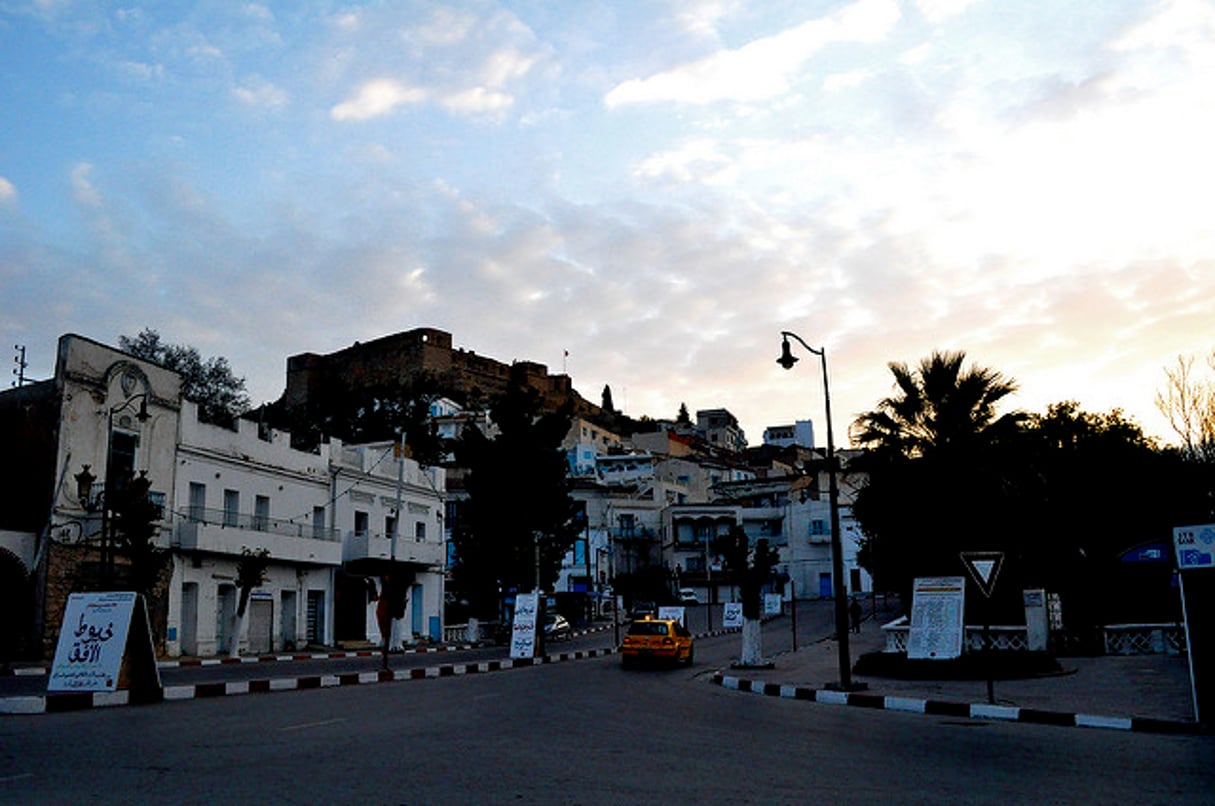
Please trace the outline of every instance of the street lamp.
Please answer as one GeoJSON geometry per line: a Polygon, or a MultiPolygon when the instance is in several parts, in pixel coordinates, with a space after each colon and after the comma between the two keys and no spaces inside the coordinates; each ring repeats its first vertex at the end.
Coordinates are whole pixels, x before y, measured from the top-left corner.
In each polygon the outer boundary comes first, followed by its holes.
{"type": "Polygon", "coordinates": [[[111,582],[113,561],[110,534],[110,512],[113,485],[112,474],[113,431],[114,415],[132,406],[138,401],[139,405],[136,416],[140,423],[146,422],[150,417],[147,406],[147,392],[134,395],[108,409],[107,416],[106,448],[104,474],[102,481],[102,490],[95,496],[92,492],[92,485],[96,479],[90,471],[90,465],[84,464],[81,472],[75,475],[78,499],[87,513],[101,511],[101,557],[103,581],[107,586],[111,582]]]}
{"type": "Polygon", "coordinates": [[[829,484],[829,496],[835,626],[839,649],[839,688],[845,691],[852,690],[849,636],[848,594],[844,580],[844,566],[839,517],[839,494],[833,433],[827,364],[825,348],[814,349],[795,333],[782,331],[782,352],[776,362],[789,371],[799,359],[791,351],[790,338],[794,339],[812,354],[819,356],[821,360],[825,405],[827,440],[827,460],[829,484]]]}

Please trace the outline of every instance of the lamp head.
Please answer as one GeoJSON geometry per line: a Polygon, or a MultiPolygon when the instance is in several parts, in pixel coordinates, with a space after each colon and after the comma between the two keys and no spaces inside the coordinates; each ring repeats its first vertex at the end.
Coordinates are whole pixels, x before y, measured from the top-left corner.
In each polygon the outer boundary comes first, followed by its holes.
{"type": "Polygon", "coordinates": [[[784,337],[782,343],[782,352],[780,356],[776,361],[786,370],[791,369],[799,359],[791,353],[791,348],[788,337],[784,337]]]}
{"type": "Polygon", "coordinates": [[[150,417],[147,405],[147,398],[145,393],[140,402],[140,406],[137,415],[137,419],[141,422],[146,422],[150,417]]]}
{"type": "Polygon", "coordinates": [[[82,505],[87,508],[89,504],[92,491],[92,486],[96,478],[90,471],[90,464],[84,464],[81,472],[74,476],[77,483],[77,496],[82,505]]]}

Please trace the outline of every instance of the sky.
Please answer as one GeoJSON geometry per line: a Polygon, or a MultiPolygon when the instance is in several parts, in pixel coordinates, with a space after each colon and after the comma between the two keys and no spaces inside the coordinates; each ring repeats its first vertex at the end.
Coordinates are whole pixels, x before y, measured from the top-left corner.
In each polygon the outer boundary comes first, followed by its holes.
{"type": "Polygon", "coordinates": [[[30,378],[52,375],[57,337],[73,332],[111,345],[150,326],[166,341],[227,358],[257,404],[281,395],[289,355],[326,352],[420,326],[451,331],[455,345],[498,359],[542,362],[595,403],[608,384],[616,407],[635,417],[674,418],[679,409],[729,408],[756,445],[766,426],[812,419],[822,445],[824,404],[820,359],[793,344],[802,361],[789,373],[776,365],[782,330],[826,351],[836,444],[846,444],[849,423],[893,392],[889,362],[917,363],[935,350],[958,350],[1019,384],[1003,410],[1038,412],[1067,399],[1096,414],[1119,408],[1165,442],[1174,438],[1153,403],[1178,355],[1206,357],[1215,346],[1215,238],[1210,198],[1215,182],[1215,5],[1204,1],[918,0],[593,0],[498,2],[109,3],[104,0],[0,0],[0,330],[10,345],[25,345],[30,378]]]}

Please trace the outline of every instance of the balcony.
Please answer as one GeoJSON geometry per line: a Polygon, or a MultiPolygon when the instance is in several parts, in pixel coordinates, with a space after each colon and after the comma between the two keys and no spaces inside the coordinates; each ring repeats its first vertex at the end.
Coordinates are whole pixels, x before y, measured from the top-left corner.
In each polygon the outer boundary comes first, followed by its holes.
{"type": "Polygon", "coordinates": [[[442,542],[418,540],[411,537],[398,537],[394,556],[391,536],[379,534],[351,532],[343,543],[342,556],[343,562],[367,565],[369,561],[392,561],[430,567],[445,565],[445,546],[442,542]]]}
{"type": "Polygon", "coordinates": [[[240,555],[245,548],[252,551],[266,549],[275,561],[323,565],[340,565],[342,558],[342,547],[337,531],[311,525],[257,516],[241,515],[220,510],[191,510],[185,513],[179,513],[174,532],[174,545],[183,550],[232,555],[240,555]]]}

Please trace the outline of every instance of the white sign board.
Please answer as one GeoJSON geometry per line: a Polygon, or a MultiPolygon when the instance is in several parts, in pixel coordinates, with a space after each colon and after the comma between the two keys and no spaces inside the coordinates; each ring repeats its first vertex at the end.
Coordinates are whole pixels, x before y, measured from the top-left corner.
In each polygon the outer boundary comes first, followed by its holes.
{"type": "Polygon", "coordinates": [[[685,615],[685,608],[682,606],[661,606],[658,610],[658,618],[663,619],[670,619],[678,622],[682,625],[686,626],[685,615]]]}
{"type": "Polygon", "coordinates": [[[538,593],[516,594],[510,653],[510,658],[531,658],[535,656],[538,607],[538,593]]]}
{"type": "MultiPolygon", "coordinates": [[[[70,595],[59,634],[57,648],[47,684],[47,692],[111,692],[117,689],[137,596],[134,592],[108,592],[104,593],[79,593],[70,595]]],[[[143,629],[147,631],[145,614],[143,629]]]]}
{"type": "Polygon", "coordinates": [[[723,628],[741,628],[744,621],[742,603],[738,602],[728,602],[723,605],[723,617],[722,624],[723,628]]]}
{"type": "Polygon", "coordinates": [[[783,610],[783,597],[779,594],[773,594],[769,593],[764,595],[764,615],[780,615],[783,610]]]}
{"type": "Polygon", "coordinates": [[[908,659],[951,659],[961,656],[963,640],[963,621],[965,577],[932,577],[915,579],[908,642],[908,659]]]}
{"type": "Polygon", "coordinates": [[[1215,567],[1215,524],[1200,525],[1174,528],[1174,544],[1178,570],[1182,571],[1215,567]]]}

